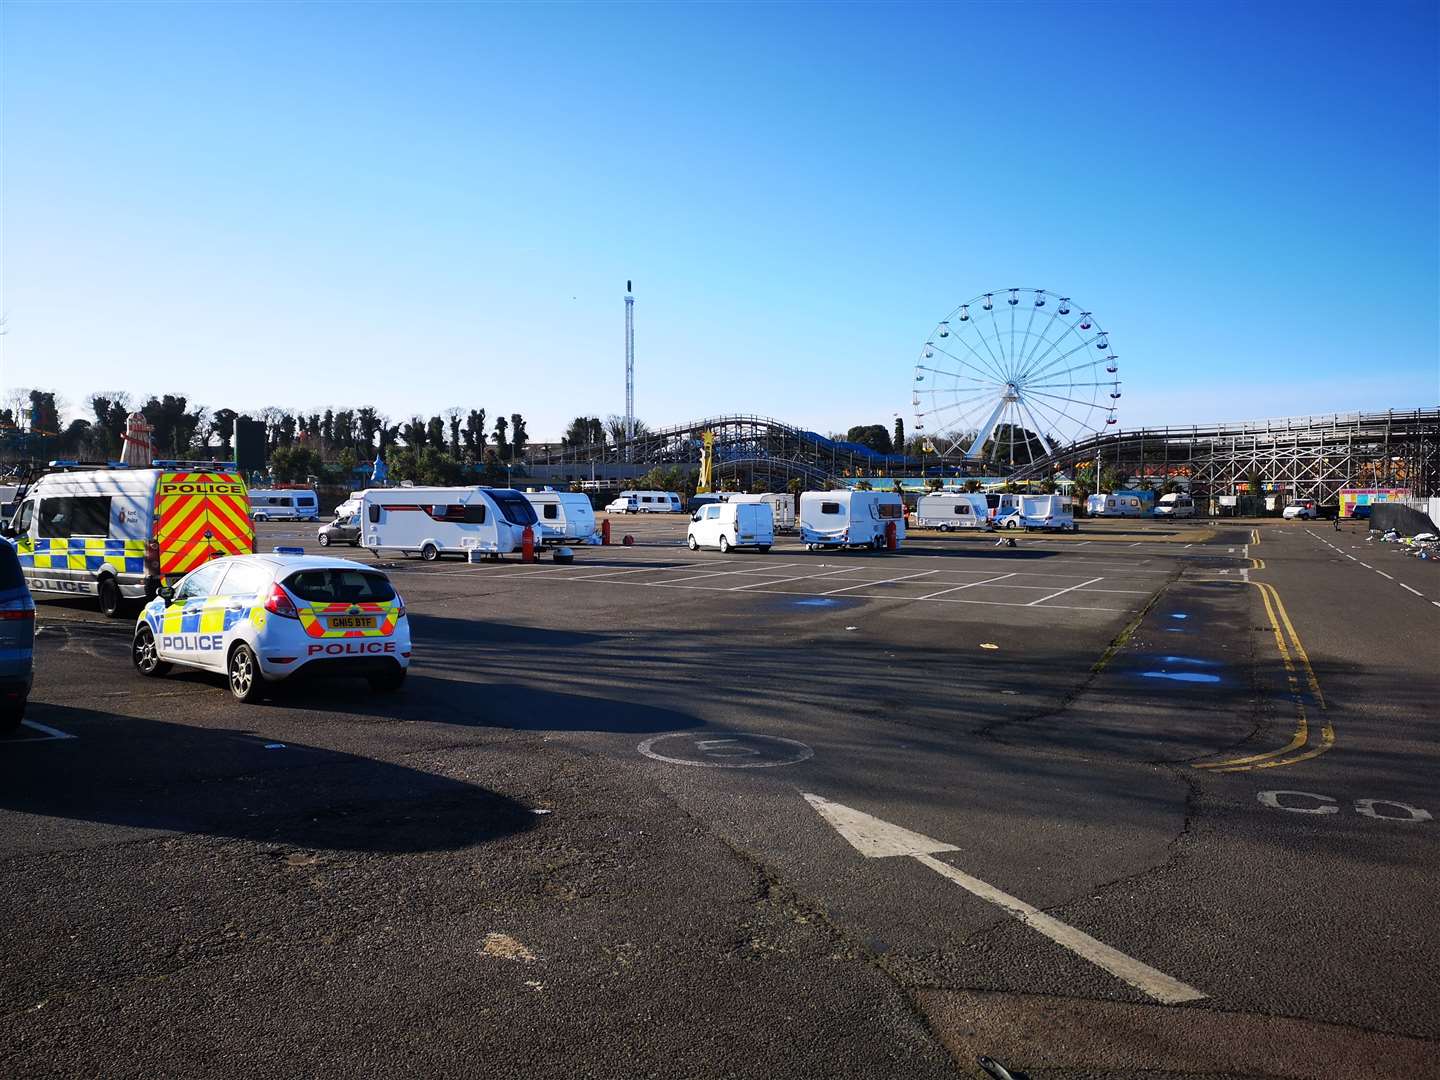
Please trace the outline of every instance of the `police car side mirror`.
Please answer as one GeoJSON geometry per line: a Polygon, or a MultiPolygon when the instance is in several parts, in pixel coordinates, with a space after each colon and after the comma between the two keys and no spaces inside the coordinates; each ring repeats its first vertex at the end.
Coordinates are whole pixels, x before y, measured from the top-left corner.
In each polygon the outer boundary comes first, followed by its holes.
{"type": "Polygon", "coordinates": [[[692,515],[692,521],[697,521],[697,522],[701,520],[701,515],[698,511],[692,515]]]}
{"type": "Polygon", "coordinates": [[[162,599],[169,603],[173,601],[175,596],[175,588],[167,584],[159,587],[158,594],[162,599]]]}

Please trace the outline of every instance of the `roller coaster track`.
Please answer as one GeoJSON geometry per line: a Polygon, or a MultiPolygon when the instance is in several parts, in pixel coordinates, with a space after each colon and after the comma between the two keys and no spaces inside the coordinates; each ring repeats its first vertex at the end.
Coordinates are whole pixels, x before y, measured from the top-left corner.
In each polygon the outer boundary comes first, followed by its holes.
{"type": "MultiPolygon", "coordinates": [[[[1340,488],[1350,486],[1405,486],[1418,495],[1440,494],[1440,408],[1403,411],[1333,414],[1182,427],[1147,428],[1099,434],[1056,451],[1011,473],[1014,480],[1040,479],[1095,463],[1135,477],[1184,477],[1197,494],[1226,494],[1241,490],[1252,476],[1281,487],[1285,494],[1333,503],[1340,488]]],[[[643,466],[695,467],[699,464],[703,433],[714,433],[716,476],[735,475],[781,487],[791,477],[813,484],[863,476],[939,474],[937,465],[901,455],[885,455],[854,443],[834,440],[766,416],[737,414],[695,420],[652,431],[626,442],[569,446],[532,459],[532,464],[580,466],[594,462],[643,466]]],[[[993,466],[971,463],[967,471],[996,471],[993,466]]],[[[963,467],[943,470],[960,476],[963,467]]]]}

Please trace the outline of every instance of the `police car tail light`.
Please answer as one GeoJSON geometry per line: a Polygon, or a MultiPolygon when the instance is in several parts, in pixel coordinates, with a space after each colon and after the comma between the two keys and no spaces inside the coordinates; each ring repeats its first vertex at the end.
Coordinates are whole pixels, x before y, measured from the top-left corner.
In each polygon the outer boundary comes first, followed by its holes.
{"type": "Polygon", "coordinates": [[[405,618],[407,610],[405,602],[402,596],[397,592],[395,597],[398,609],[396,614],[396,618],[405,618]]]}
{"type": "Polygon", "coordinates": [[[281,585],[277,583],[273,585],[264,606],[266,611],[279,616],[298,619],[298,612],[293,601],[281,585]]]}

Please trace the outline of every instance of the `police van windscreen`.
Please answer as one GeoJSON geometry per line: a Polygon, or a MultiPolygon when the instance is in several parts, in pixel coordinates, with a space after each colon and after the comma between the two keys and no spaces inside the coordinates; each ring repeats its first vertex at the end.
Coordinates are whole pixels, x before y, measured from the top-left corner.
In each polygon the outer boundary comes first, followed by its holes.
{"type": "Polygon", "coordinates": [[[518,492],[513,490],[492,490],[489,493],[506,519],[513,524],[521,526],[536,524],[538,519],[532,504],[518,492]]]}
{"type": "Polygon", "coordinates": [[[377,603],[391,601],[396,594],[386,576],[365,571],[336,568],[297,571],[283,581],[285,588],[296,597],[309,603],[377,603]]]}

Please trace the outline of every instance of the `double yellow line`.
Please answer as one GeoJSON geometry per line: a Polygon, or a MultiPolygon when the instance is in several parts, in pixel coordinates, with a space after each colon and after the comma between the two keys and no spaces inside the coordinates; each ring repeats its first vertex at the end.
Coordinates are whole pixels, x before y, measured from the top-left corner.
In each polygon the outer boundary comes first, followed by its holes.
{"type": "Polygon", "coordinates": [[[1222,772],[1250,771],[1290,765],[1314,758],[1330,750],[1335,744],[1334,728],[1326,715],[1327,705],[1307,654],[1276,589],[1268,583],[1250,581],[1260,592],[1284,667],[1297,718],[1296,729],[1289,744],[1277,750],[1214,762],[1197,763],[1195,767],[1222,772]],[[1314,708],[1318,739],[1312,729],[1307,697],[1314,708]]]}

